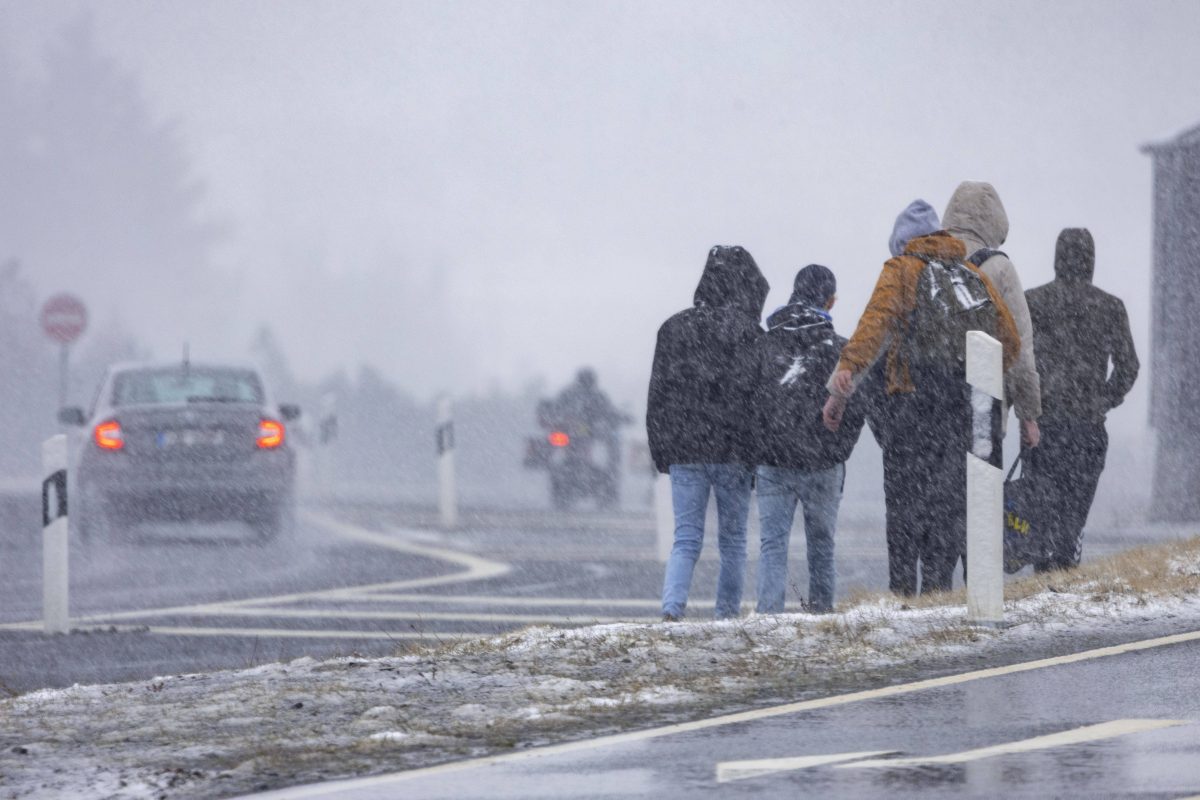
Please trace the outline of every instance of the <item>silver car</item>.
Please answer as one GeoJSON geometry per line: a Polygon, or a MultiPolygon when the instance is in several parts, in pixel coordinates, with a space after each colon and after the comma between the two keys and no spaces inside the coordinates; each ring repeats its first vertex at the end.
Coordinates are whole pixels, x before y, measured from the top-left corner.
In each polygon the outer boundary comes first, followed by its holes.
{"type": "Polygon", "coordinates": [[[295,405],[272,406],[259,373],[252,367],[182,363],[169,364],[125,364],[110,366],[88,414],[78,407],[60,410],[61,422],[86,428],[75,462],[73,518],[82,539],[103,537],[116,528],[151,520],[214,521],[236,519],[250,523],[262,538],[272,538],[289,525],[294,499],[295,460],[286,425],[301,413],[295,405]]]}

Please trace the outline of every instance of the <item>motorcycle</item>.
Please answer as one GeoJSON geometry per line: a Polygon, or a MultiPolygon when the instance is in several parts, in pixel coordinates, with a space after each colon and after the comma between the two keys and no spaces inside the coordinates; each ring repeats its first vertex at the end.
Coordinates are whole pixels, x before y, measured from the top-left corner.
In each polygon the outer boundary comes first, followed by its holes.
{"type": "Polygon", "coordinates": [[[544,469],[549,473],[551,501],[554,510],[568,511],[576,501],[593,498],[597,508],[604,510],[615,508],[618,501],[618,473],[610,454],[585,422],[557,412],[552,401],[543,401],[539,404],[537,418],[544,435],[528,438],[524,466],[528,469],[544,469]]]}

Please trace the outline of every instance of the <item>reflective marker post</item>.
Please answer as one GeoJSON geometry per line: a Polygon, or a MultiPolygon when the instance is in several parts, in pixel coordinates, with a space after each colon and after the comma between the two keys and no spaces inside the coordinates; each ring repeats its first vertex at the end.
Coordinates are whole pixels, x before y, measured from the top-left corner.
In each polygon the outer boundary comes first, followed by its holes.
{"type": "Polygon", "coordinates": [[[1003,397],[1002,344],[980,330],[966,333],[966,380],[971,387],[972,429],[971,452],[967,452],[967,618],[974,623],[998,625],[1003,622],[1003,474],[999,434],[1003,397]]]}
{"type": "Polygon", "coordinates": [[[58,434],[45,441],[42,446],[43,467],[45,475],[42,486],[43,552],[43,605],[44,629],[46,633],[67,633],[69,628],[68,539],[68,458],[67,435],[58,434]]]}
{"type": "Polygon", "coordinates": [[[458,517],[456,479],[454,453],[455,439],[450,398],[444,396],[438,400],[436,439],[438,457],[439,503],[440,524],[443,529],[452,529],[458,526],[458,517]]]}

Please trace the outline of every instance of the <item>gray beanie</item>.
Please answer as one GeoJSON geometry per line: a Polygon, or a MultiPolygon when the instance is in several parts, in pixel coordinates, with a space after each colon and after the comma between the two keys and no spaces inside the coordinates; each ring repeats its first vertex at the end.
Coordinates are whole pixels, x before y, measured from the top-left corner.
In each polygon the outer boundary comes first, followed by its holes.
{"type": "Polygon", "coordinates": [[[889,242],[889,248],[893,257],[902,255],[908,243],[911,239],[930,234],[941,229],[941,224],[936,210],[924,200],[918,199],[908,205],[897,218],[889,242]]]}

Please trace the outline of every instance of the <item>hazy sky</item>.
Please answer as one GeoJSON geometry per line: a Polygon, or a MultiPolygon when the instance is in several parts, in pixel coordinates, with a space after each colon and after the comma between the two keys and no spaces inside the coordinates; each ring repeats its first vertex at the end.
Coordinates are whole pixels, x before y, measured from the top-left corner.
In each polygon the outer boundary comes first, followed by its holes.
{"type": "MultiPolygon", "coordinates": [[[[769,307],[785,302],[795,269],[814,261],[833,267],[840,281],[837,327],[851,333],[884,257],[893,217],[909,200],[923,196],[941,210],[960,179],[990,180],[1005,201],[1012,224],[1007,250],[1029,287],[1051,278],[1055,234],[1064,226],[1088,226],[1097,238],[1097,284],[1126,298],[1145,365],[1149,360],[1150,160],[1137,149],[1200,122],[1200,2],[550,3],[458,2],[29,2],[0,1],[0,41],[33,70],[44,42],[65,22],[90,10],[101,46],[137,74],[156,113],[175,119],[208,189],[207,208],[233,228],[219,255],[223,267],[243,274],[247,299],[218,348],[246,341],[259,318],[272,322],[302,376],[315,377],[339,365],[373,362],[416,392],[512,385],[540,373],[557,383],[588,362],[622,400],[642,405],[656,327],[689,303],[708,248],[715,243],[741,243],[755,255],[772,285],[769,307]]],[[[1142,425],[1147,379],[1120,418],[1142,425]]]]}

